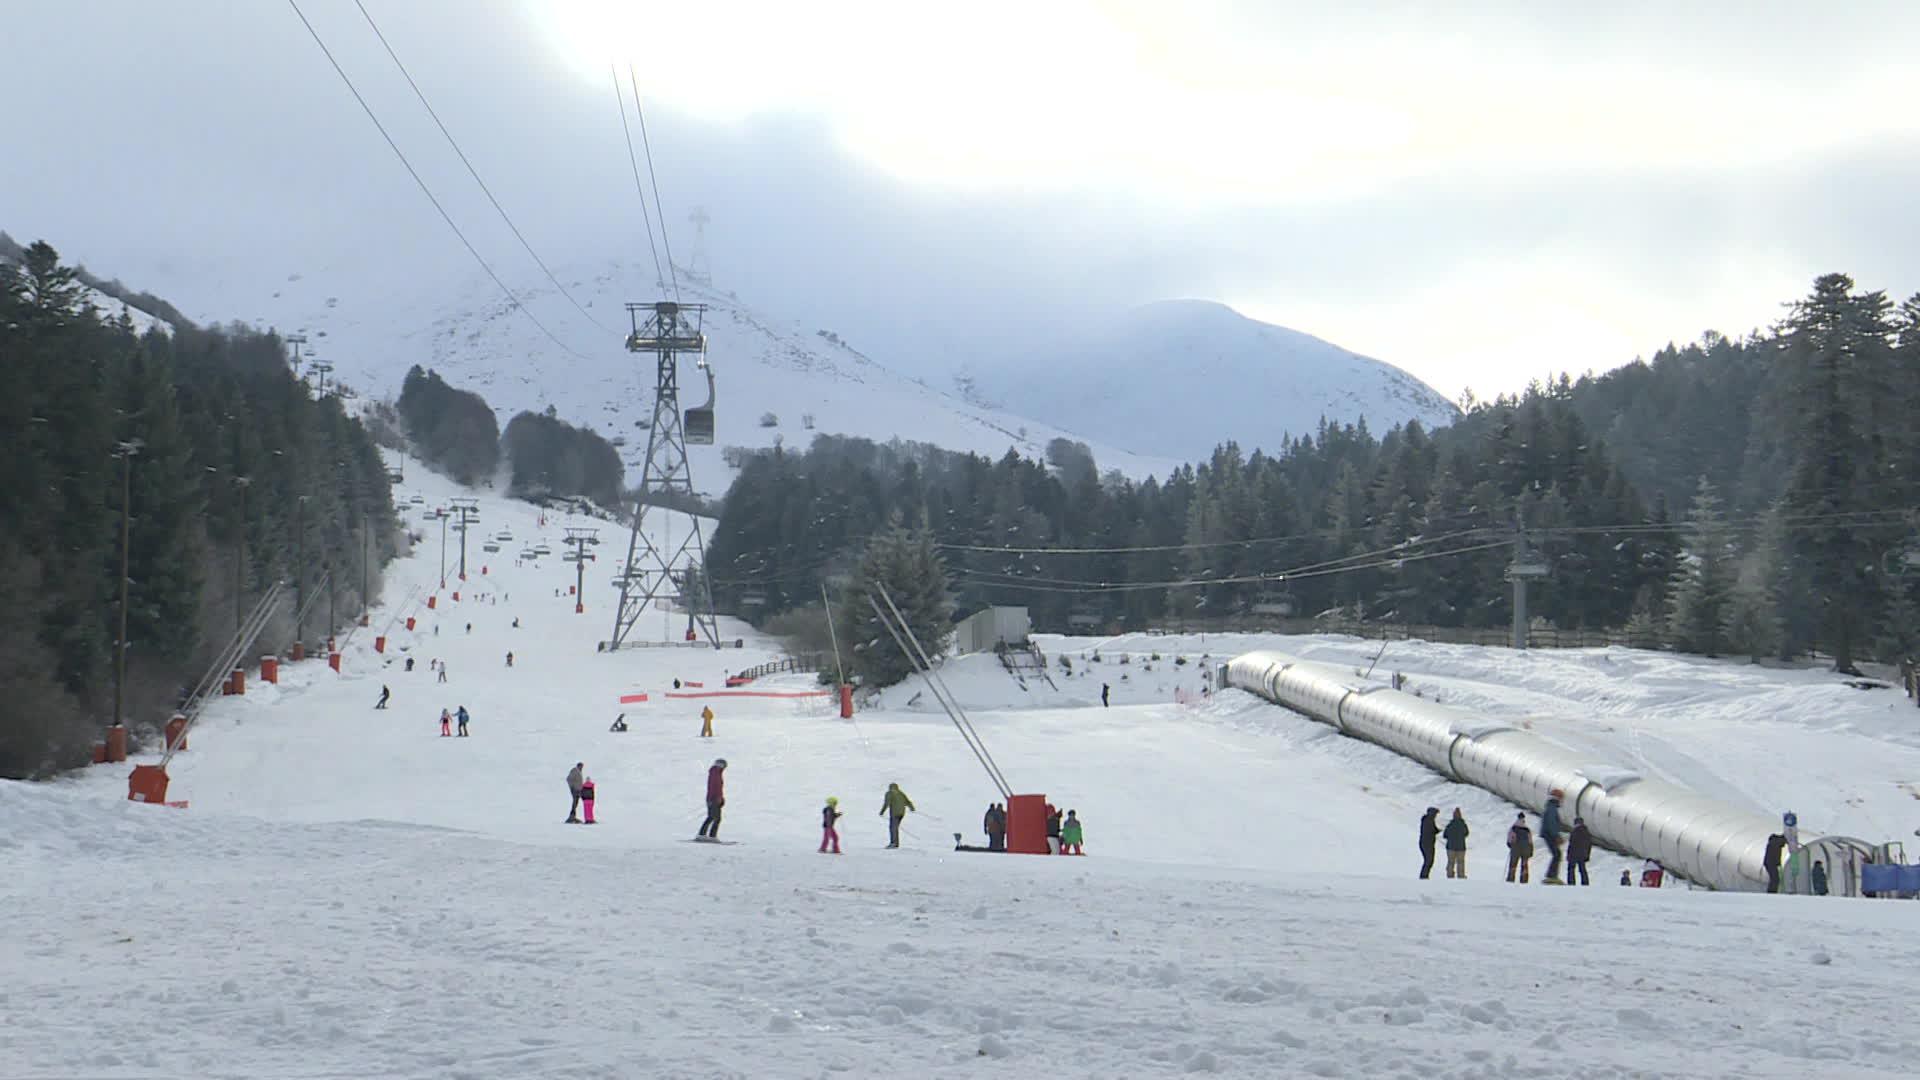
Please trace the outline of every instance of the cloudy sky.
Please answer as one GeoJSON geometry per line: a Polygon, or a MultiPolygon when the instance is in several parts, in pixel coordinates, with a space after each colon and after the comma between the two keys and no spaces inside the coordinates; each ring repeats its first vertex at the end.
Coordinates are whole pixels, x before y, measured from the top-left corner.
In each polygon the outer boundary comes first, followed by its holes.
{"type": "MultiPolygon", "coordinates": [[[[1736,334],[1765,325],[1819,273],[1838,268],[1901,297],[1919,290],[1920,70],[1906,54],[1920,37],[1920,4],[1343,5],[1262,3],[691,3],[363,0],[390,42],[528,239],[557,268],[646,255],[608,64],[637,73],[676,255],[692,254],[688,211],[703,206],[715,283],[779,314],[834,328],[902,368],[930,373],[1016,351],[1024,336],[1154,298],[1206,297],[1400,365],[1452,397],[1469,384],[1484,396],[1558,370],[1605,369],[1712,327],[1736,334]]],[[[288,3],[66,1],[4,6],[8,61],[0,66],[0,225],[214,319],[235,282],[297,270],[455,280],[479,271],[375,132],[288,3]]],[[[515,284],[539,275],[445,146],[351,0],[298,0],[314,26],[475,246],[515,284]]],[[[566,337],[594,332],[561,308],[542,314],[566,337]]]]}

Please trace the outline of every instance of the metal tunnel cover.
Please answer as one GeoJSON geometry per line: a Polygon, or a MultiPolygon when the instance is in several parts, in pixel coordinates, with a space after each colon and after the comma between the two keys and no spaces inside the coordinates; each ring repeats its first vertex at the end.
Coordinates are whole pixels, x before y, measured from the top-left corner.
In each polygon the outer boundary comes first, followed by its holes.
{"type": "Polygon", "coordinates": [[[1766,877],[1762,860],[1774,824],[1763,816],[1726,805],[1673,784],[1616,765],[1594,762],[1535,734],[1355,677],[1351,671],[1270,651],[1239,654],[1224,666],[1224,682],[1428,766],[1449,779],[1479,787],[1533,812],[1541,812],[1552,789],[1564,791],[1563,817],[1583,817],[1596,842],[1620,852],[1653,859],[1691,882],[1721,890],[1764,891],[1766,877]]]}

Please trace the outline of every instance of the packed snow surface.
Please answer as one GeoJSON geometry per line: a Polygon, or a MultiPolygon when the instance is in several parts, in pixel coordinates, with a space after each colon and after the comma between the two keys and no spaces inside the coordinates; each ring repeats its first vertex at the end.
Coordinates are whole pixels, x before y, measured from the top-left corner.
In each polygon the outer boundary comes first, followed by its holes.
{"type": "MultiPolygon", "coordinates": [[[[953,832],[975,844],[991,787],[959,736],[917,683],[889,689],[845,722],[826,697],[664,697],[721,690],[725,675],[779,654],[743,624],[723,619],[727,650],[675,648],[685,616],[648,615],[640,647],[604,654],[620,530],[605,526],[578,615],[555,539],[572,519],[482,495],[484,533],[514,535],[441,589],[437,530],[389,572],[385,606],[343,645],[340,674],[313,660],[211,706],[169,769],[178,810],[127,803],[125,766],[102,766],[53,785],[0,784],[0,899],[10,916],[0,960],[0,1075],[11,1077],[1148,1076],[1838,1076],[1905,1073],[1920,1045],[1910,1011],[1913,907],[1900,903],[1618,888],[1627,859],[1598,854],[1593,889],[1507,886],[1499,839],[1512,807],[1238,691],[1201,695],[1204,667],[1256,645],[1364,667],[1379,643],[1265,636],[1044,639],[1051,673],[1018,681],[988,655],[952,659],[944,673],[1017,790],[1040,792],[1086,819],[1086,859],[954,853],[953,832]],[[1474,828],[1468,881],[1415,880],[1414,824],[1424,806],[1463,807],[1474,828]],[[701,817],[707,764],[727,758],[726,847],[687,843],[701,817]],[[599,825],[567,825],[566,769],[580,760],[597,783],[599,825]],[[887,851],[879,799],[890,781],[915,799],[901,851],[887,851]],[[841,798],[844,856],[815,854],[825,796],[841,798]],[[471,710],[471,738],[439,736],[441,708],[471,710]],[[540,538],[557,554],[515,566],[517,552],[540,538]],[[715,737],[698,737],[701,704],[716,710],[715,737]]],[[[1826,675],[1614,650],[1533,654],[1401,643],[1378,661],[1448,703],[1530,722],[1536,729],[1766,810],[1798,809],[1804,828],[1881,839],[1910,831],[1920,755],[1912,707],[1894,691],[1857,691],[1826,675]]],[[[458,491],[413,468],[401,488],[411,519],[458,491]]],[[[807,693],[811,675],[760,679],[758,693],[807,693]]],[[[658,513],[651,526],[681,536],[687,520],[658,513]]]]}

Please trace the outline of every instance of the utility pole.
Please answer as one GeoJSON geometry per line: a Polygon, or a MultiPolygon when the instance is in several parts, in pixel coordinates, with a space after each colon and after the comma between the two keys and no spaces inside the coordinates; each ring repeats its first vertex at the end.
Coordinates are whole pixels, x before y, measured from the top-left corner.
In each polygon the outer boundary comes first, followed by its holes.
{"type": "Polygon", "coordinates": [[[466,558],[467,536],[470,524],[480,519],[477,499],[467,497],[450,499],[453,512],[460,517],[456,529],[460,535],[460,549],[459,580],[463,582],[467,579],[467,562],[466,558]]]}
{"type": "Polygon", "coordinates": [[[307,337],[303,334],[291,334],[286,336],[284,340],[292,346],[292,356],[291,361],[293,369],[297,375],[300,363],[300,349],[307,341],[307,337]]]}
{"type": "Polygon", "coordinates": [[[309,365],[316,374],[316,398],[323,398],[326,393],[326,377],[333,369],[333,365],[323,362],[314,361],[309,365]]]}
{"type": "Polygon", "coordinates": [[[312,496],[306,495],[296,496],[296,646],[304,646],[304,615],[306,610],[305,589],[306,565],[304,561],[304,506],[312,496]]]}
{"type": "Polygon", "coordinates": [[[595,555],[585,552],[588,545],[598,545],[597,529],[580,527],[567,527],[563,543],[571,546],[572,550],[563,556],[563,560],[576,563],[576,614],[584,613],[584,562],[595,559],[595,555]]]}
{"type": "Polygon", "coordinates": [[[1550,565],[1544,555],[1535,552],[1530,548],[1527,535],[1516,516],[1513,559],[1506,571],[1506,576],[1513,586],[1513,602],[1512,643],[1515,650],[1525,650],[1528,646],[1527,584],[1531,580],[1544,578],[1550,575],[1550,565]]]}
{"type": "Polygon", "coordinates": [[[142,448],[142,440],[134,439],[117,443],[115,453],[123,462],[123,477],[118,626],[116,645],[113,727],[120,727],[123,723],[123,695],[128,614],[130,527],[131,460],[142,448]]]}
{"type": "Polygon", "coordinates": [[[440,588],[444,589],[446,585],[445,577],[446,561],[446,540],[447,524],[450,514],[444,507],[435,511],[442,523],[442,530],[440,550],[440,567],[439,576],[440,588]]]}

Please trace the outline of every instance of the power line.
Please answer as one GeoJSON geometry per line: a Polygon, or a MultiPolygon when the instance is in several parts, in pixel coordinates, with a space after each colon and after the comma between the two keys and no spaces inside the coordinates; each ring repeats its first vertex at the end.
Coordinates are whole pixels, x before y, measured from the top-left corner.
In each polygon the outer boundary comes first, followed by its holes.
{"type": "Polygon", "coordinates": [[[1019,588],[1026,591],[1071,594],[1117,593],[1161,589],[1192,588],[1232,584],[1272,584],[1306,578],[1314,578],[1401,565],[1405,563],[1465,554],[1511,546],[1511,541],[1501,540],[1441,551],[1412,554],[1347,566],[1329,566],[1319,569],[1292,570],[1270,574],[1234,575],[1212,578],[1189,578],[1155,582],[1083,583],[1079,585],[1031,585],[1022,580],[985,580],[982,575],[966,571],[957,572],[956,578],[975,580],[982,584],[1019,588]]]}
{"type": "Polygon", "coordinates": [[[300,8],[296,0],[287,0],[327,59],[381,135],[440,215],[471,255],[514,306],[547,337],[563,350],[578,359],[587,359],[555,336],[512,291],[475,248],[406,157],[300,8]]]}
{"type": "Polygon", "coordinates": [[[654,196],[654,208],[661,225],[660,240],[666,254],[667,272],[677,302],[680,298],[677,282],[677,273],[672,260],[670,242],[651,152],[637,81],[633,67],[630,63],[630,84],[633,91],[637,120],[642,136],[642,146],[648,165],[648,173],[654,196]]]}
{"type": "Polygon", "coordinates": [[[517,240],[554,286],[580,313],[601,330],[610,334],[614,333],[599,322],[562,284],[534,250],[491,191],[450,132],[441,120],[362,2],[355,0],[356,5],[387,53],[463,164],[517,240]]]}
{"type": "Polygon", "coordinates": [[[619,107],[632,174],[640,204],[656,273],[656,283],[664,279],[665,275],[661,269],[658,249],[655,243],[652,227],[652,219],[647,209],[647,203],[643,184],[641,180],[625,108],[625,99],[618,79],[617,66],[609,64],[613,76],[616,102],[619,107]]]}

